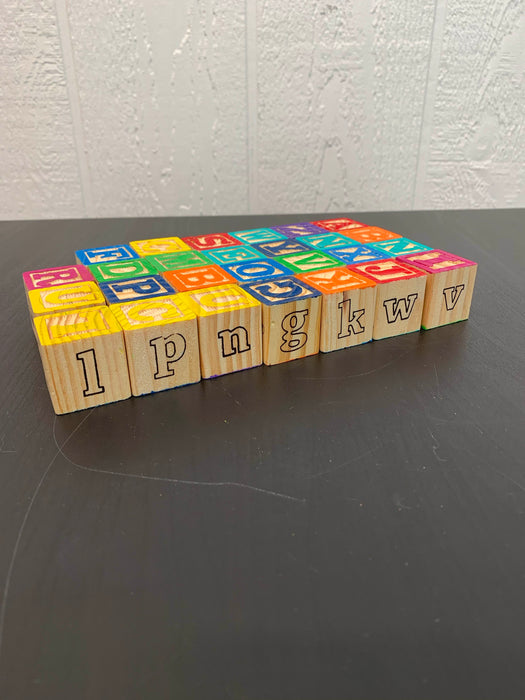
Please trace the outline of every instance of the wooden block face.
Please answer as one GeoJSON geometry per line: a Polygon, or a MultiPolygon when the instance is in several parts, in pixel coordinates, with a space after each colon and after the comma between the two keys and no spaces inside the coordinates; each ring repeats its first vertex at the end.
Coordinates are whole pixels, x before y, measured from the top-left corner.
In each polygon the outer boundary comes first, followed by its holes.
{"type": "Polygon", "coordinates": [[[345,263],[331,256],[327,253],[319,250],[309,250],[311,251],[295,254],[290,254],[277,257],[277,261],[289,268],[293,273],[302,273],[317,270],[332,268],[336,266],[344,266],[345,263]]]}
{"type": "Polygon", "coordinates": [[[262,303],[263,325],[263,360],[266,365],[273,365],[316,354],[319,350],[319,338],[321,314],[321,293],[295,277],[289,277],[249,284],[243,287],[262,303]]]}
{"type": "Polygon", "coordinates": [[[271,257],[271,258],[283,255],[310,251],[313,249],[302,242],[291,239],[283,239],[285,240],[271,241],[265,243],[253,244],[254,248],[262,253],[263,256],[271,257]]]}
{"type": "Polygon", "coordinates": [[[261,258],[261,253],[255,249],[248,245],[240,245],[238,246],[233,246],[207,251],[205,254],[208,259],[213,263],[223,266],[231,263],[247,261],[261,258]]]}
{"type": "Polygon", "coordinates": [[[289,238],[294,238],[311,234],[322,234],[327,230],[308,222],[303,222],[294,224],[277,226],[271,227],[275,230],[289,238]]]}
{"type": "Polygon", "coordinates": [[[104,296],[95,282],[91,281],[86,281],[68,285],[62,285],[55,287],[31,290],[27,293],[30,312],[33,316],[56,313],[66,312],[70,310],[97,306],[106,304],[104,296]]]}
{"type": "Polygon", "coordinates": [[[138,258],[139,256],[130,246],[124,245],[117,245],[119,246],[104,247],[89,249],[79,250],[75,252],[75,256],[78,263],[88,265],[127,260],[138,258]]]}
{"type": "Polygon", "coordinates": [[[130,247],[142,257],[147,256],[162,254],[172,253],[190,250],[190,248],[180,237],[167,237],[163,238],[159,238],[129,242],[130,247]]]}
{"type": "Polygon", "coordinates": [[[367,246],[357,243],[352,243],[336,248],[330,249],[330,254],[335,257],[341,260],[347,265],[352,265],[384,259],[388,259],[394,257],[388,253],[375,248],[372,246],[367,246]]]}
{"type": "Polygon", "coordinates": [[[106,299],[108,304],[116,304],[125,302],[138,301],[161,296],[173,295],[175,291],[171,285],[160,275],[149,275],[149,276],[133,278],[126,280],[104,283],[100,283],[100,288],[106,299]]]}
{"type": "Polygon", "coordinates": [[[183,241],[193,249],[203,251],[230,246],[241,245],[241,241],[226,233],[215,233],[201,236],[186,237],[183,241]]]}
{"type": "Polygon", "coordinates": [[[209,378],[257,366],[262,363],[261,317],[261,304],[238,285],[226,285],[182,294],[196,313],[198,318],[201,370],[203,378],[209,378]]]}
{"type": "Polygon", "coordinates": [[[247,283],[259,280],[267,280],[290,275],[290,269],[281,264],[274,258],[261,258],[256,260],[226,265],[223,268],[236,279],[240,283],[247,283]]]}
{"type": "Polygon", "coordinates": [[[378,241],[370,246],[372,247],[388,253],[392,257],[396,257],[431,250],[431,248],[420,243],[411,240],[407,238],[400,238],[396,239],[392,239],[384,241],[378,241]]]}
{"type": "Polygon", "coordinates": [[[209,259],[203,254],[191,249],[186,251],[149,256],[146,258],[155,268],[157,273],[162,273],[166,271],[181,269],[188,269],[194,267],[201,267],[209,263],[209,259]]]}
{"type": "Polygon", "coordinates": [[[326,232],[318,235],[309,235],[296,239],[309,246],[323,250],[347,245],[349,241],[347,237],[336,233],[330,233],[326,232]]]}
{"type": "Polygon", "coordinates": [[[93,281],[94,279],[92,274],[86,266],[80,264],[25,272],[23,272],[23,279],[26,291],[30,291],[34,289],[47,288],[87,281],[93,281]]]}
{"type": "Polygon", "coordinates": [[[336,219],[329,219],[318,221],[310,222],[315,225],[327,230],[333,232],[339,231],[343,229],[360,228],[364,226],[364,224],[348,218],[338,218],[336,219]]]}
{"type": "Polygon", "coordinates": [[[476,263],[442,251],[433,250],[429,253],[402,257],[400,261],[408,263],[428,272],[422,320],[422,328],[429,329],[464,320],[469,316],[477,269],[476,263]]]}
{"type": "Polygon", "coordinates": [[[48,388],[55,412],[63,414],[127,398],[131,395],[123,333],[116,319],[107,306],[102,306],[53,315],[40,316],[35,319],[35,330],[48,388]]]}
{"type": "Polygon", "coordinates": [[[209,264],[205,266],[181,270],[169,271],[163,273],[163,277],[177,290],[183,292],[234,283],[236,282],[235,278],[230,275],[218,265],[209,264]]]}
{"type": "MultiPolygon", "coordinates": [[[[364,227],[362,228],[352,228],[347,230],[350,237],[354,240],[365,244],[380,241],[401,238],[401,236],[397,234],[378,227],[364,227]]],[[[341,234],[344,230],[340,230],[341,234]]]]}
{"type": "Polygon", "coordinates": [[[352,266],[352,270],[365,275],[374,280],[377,284],[376,297],[376,306],[374,323],[373,338],[377,340],[416,331],[420,328],[425,295],[426,273],[392,259],[368,264],[352,266]]]}
{"type": "Polygon", "coordinates": [[[200,360],[197,321],[195,314],[180,294],[135,302],[113,305],[110,308],[123,329],[126,347],[132,394],[136,396],[172,388],[200,381],[200,360]]]}
{"type": "Polygon", "coordinates": [[[279,233],[271,228],[261,228],[257,229],[244,231],[236,231],[229,234],[235,238],[240,240],[243,244],[250,244],[268,242],[268,241],[283,240],[287,238],[284,234],[279,233]]]}
{"type": "Polygon", "coordinates": [[[129,279],[135,277],[145,276],[158,273],[155,266],[145,258],[132,259],[132,260],[104,263],[89,266],[90,271],[99,283],[129,279]]]}

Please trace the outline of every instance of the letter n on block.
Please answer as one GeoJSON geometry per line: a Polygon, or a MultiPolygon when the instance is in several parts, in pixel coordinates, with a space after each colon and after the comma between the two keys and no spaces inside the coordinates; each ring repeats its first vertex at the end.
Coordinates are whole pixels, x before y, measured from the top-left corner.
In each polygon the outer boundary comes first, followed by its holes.
{"type": "Polygon", "coordinates": [[[400,257],[399,260],[424,271],[428,274],[422,320],[422,328],[428,329],[468,319],[477,269],[476,263],[440,250],[433,250],[428,252],[400,257]]]}
{"type": "Polygon", "coordinates": [[[122,327],[124,332],[132,394],[137,396],[201,381],[197,322],[196,315],[180,295],[173,295],[142,301],[111,305],[110,308],[122,327]]]}
{"type": "Polygon", "coordinates": [[[201,371],[204,379],[254,367],[262,364],[261,317],[261,305],[238,285],[233,284],[182,293],[176,297],[181,297],[188,302],[198,319],[201,371]]]}
{"type": "Polygon", "coordinates": [[[373,335],[373,339],[377,340],[420,330],[425,293],[426,273],[399,262],[395,259],[390,259],[352,266],[349,269],[365,276],[376,282],[376,306],[373,335]]]}
{"type": "Polygon", "coordinates": [[[37,340],[45,374],[46,381],[55,412],[59,415],[127,398],[131,395],[124,338],[120,325],[108,307],[102,306],[57,314],[36,317],[34,321],[37,340]]]}
{"type": "Polygon", "coordinates": [[[291,276],[242,285],[250,294],[262,304],[263,334],[263,360],[266,365],[274,365],[318,353],[321,312],[321,293],[301,280],[291,276]]]}
{"type": "Polygon", "coordinates": [[[320,351],[329,352],[369,342],[372,338],[374,322],[376,291],[376,284],[370,279],[351,271],[346,266],[302,274],[297,277],[322,293],[322,309],[320,335],[320,351]]]}

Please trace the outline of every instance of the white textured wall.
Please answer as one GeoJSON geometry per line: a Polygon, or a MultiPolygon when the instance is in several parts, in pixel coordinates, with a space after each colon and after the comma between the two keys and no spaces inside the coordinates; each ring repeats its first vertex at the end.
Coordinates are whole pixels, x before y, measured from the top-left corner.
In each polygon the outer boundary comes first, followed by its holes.
{"type": "Polygon", "coordinates": [[[525,206],[525,9],[523,0],[301,0],[1,0],[0,13],[0,218],[216,214],[525,206]]]}

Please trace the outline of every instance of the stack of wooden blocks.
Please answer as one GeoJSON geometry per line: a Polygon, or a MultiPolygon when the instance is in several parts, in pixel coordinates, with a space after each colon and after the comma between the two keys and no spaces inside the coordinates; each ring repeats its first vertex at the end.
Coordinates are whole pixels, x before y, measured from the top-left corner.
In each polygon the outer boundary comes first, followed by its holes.
{"type": "Polygon", "coordinates": [[[477,265],[455,255],[417,243],[392,232],[344,218],[340,218],[238,232],[143,240],[121,245],[76,251],[76,265],[26,272],[23,277],[35,333],[54,410],[59,414],[176,387],[263,364],[272,365],[418,330],[428,329],[468,319],[477,265]]]}

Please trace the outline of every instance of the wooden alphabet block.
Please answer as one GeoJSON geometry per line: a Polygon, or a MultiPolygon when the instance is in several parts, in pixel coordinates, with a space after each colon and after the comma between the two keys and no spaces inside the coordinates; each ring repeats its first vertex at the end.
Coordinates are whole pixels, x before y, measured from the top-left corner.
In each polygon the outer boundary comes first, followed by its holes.
{"type": "Polygon", "coordinates": [[[181,295],[154,298],[144,301],[126,303],[109,306],[111,310],[123,329],[128,361],[131,390],[134,396],[160,391],[200,381],[200,360],[197,321],[195,314],[181,295]]]}
{"type": "Polygon", "coordinates": [[[392,257],[398,257],[430,250],[431,248],[420,243],[411,240],[407,238],[399,238],[382,241],[378,241],[369,247],[377,249],[389,254],[392,257]]]}
{"type": "Polygon", "coordinates": [[[261,319],[261,304],[236,284],[183,293],[181,296],[188,302],[198,319],[201,371],[204,379],[258,366],[262,363],[261,319]]]}
{"type": "Polygon", "coordinates": [[[334,219],[325,219],[325,220],[310,222],[315,225],[332,232],[338,231],[342,229],[359,228],[363,227],[364,224],[348,218],[338,218],[334,219]]]}
{"type": "Polygon", "coordinates": [[[187,237],[183,241],[193,249],[201,251],[205,251],[229,246],[242,245],[241,241],[226,233],[216,233],[199,236],[187,237]]]}
{"type": "Polygon", "coordinates": [[[271,258],[287,254],[294,254],[302,252],[311,251],[312,248],[299,241],[292,239],[283,239],[285,240],[270,241],[263,243],[253,244],[254,248],[262,253],[261,257],[265,256],[271,258]]]}
{"type": "Polygon", "coordinates": [[[375,281],[377,286],[376,293],[376,306],[373,335],[375,340],[412,332],[420,329],[425,293],[426,273],[413,267],[401,263],[394,259],[389,259],[353,266],[349,268],[375,281]]]}
{"type": "Polygon", "coordinates": [[[330,254],[343,262],[347,265],[352,265],[357,264],[395,257],[372,246],[367,246],[357,243],[349,242],[347,245],[336,248],[330,249],[330,254]]]}
{"type": "Polygon", "coordinates": [[[378,227],[365,227],[361,228],[352,228],[339,230],[339,233],[347,233],[350,238],[360,243],[368,244],[372,244],[378,241],[380,241],[401,238],[401,236],[397,234],[378,227]]]}
{"type": "Polygon", "coordinates": [[[422,326],[425,330],[467,319],[469,315],[477,269],[476,263],[445,252],[441,250],[432,250],[425,253],[406,256],[399,258],[400,262],[409,264],[427,273],[427,282],[422,319],[422,326]]]}
{"type": "Polygon", "coordinates": [[[23,272],[23,279],[26,292],[36,289],[43,288],[48,288],[85,281],[94,281],[94,277],[86,266],[80,264],[23,272]]]}
{"type": "Polygon", "coordinates": [[[261,258],[261,259],[226,265],[223,268],[236,279],[240,283],[246,283],[258,280],[266,280],[290,275],[290,269],[278,262],[276,258],[261,258]]]}
{"type": "Polygon", "coordinates": [[[107,282],[130,279],[136,277],[145,276],[158,273],[155,266],[145,258],[137,258],[124,261],[97,264],[88,266],[90,271],[99,283],[107,282]]]}
{"type": "Polygon", "coordinates": [[[106,299],[108,304],[116,304],[124,302],[139,301],[155,297],[173,295],[176,291],[161,275],[150,275],[148,276],[140,277],[100,284],[100,288],[106,299]]]}
{"type": "Polygon", "coordinates": [[[318,353],[321,313],[321,293],[301,280],[289,275],[289,277],[251,283],[243,286],[249,294],[262,303],[263,343],[263,360],[266,365],[278,364],[318,353]]]}
{"type": "Polygon", "coordinates": [[[296,274],[306,272],[317,270],[326,269],[338,266],[344,266],[345,263],[330,255],[326,252],[319,250],[312,250],[305,252],[278,256],[276,260],[287,267],[296,274]]]}
{"type": "Polygon", "coordinates": [[[180,237],[167,237],[163,238],[159,238],[129,242],[130,247],[142,257],[147,256],[172,253],[190,250],[190,247],[180,237]]]}
{"type": "Polygon", "coordinates": [[[313,234],[295,239],[311,247],[323,250],[347,245],[349,241],[348,237],[335,233],[326,232],[318,235],[313,234]]]}
{"type": "Polygon", "coordinates": [[[218,265],[210,264],[205,266],[164,272],[163,276],[173,288],[181,292],[194,290],[234,283],[236,282],[235,278],[230,275],[218,265]]]}
{"type": "Polygon", "coordinates": [[[106,304],[104,296],[95,282],[91,281],[86,281],[68,285],[61,285],[49,288],[39,288],[31,290],[27,293],[30,313],[34,316],[56,313],[66,312],[70,310],[97,306],[106,304]]]}
{"type": "Polygon", "coordinates": [[[240,240],[244,244],[250,244],[267,242],[269,241],[282,240],[288,238],[284,235],[270,228],[261,228],[252,230],[231,232],[230,235],[240,240]]]}
{"type": "Polygon", "coordinates": [[[375,314],[376,284],[370,279],[350,270],[346,267],[339,267],[330,269],[297,275],[298,278],[322,293],[322,308],[320,334],[320,352],[329,352],[369,342],[372,338],[375,314]]]}
{"type": "Polygon", "coordinates": [[[116,246],[95,248],[79,250],[75,252],[76,261],[81,264],[88,265],[110,262],[128,260],[140,257],[132,248],[126,245],[118,245],[116,246]]]}
{"type": "Polygon", "coordinates": [[[156,269],[157,273],[162,273],[166,271],[181,269],[188,269],[194,267],[200,267],[209,264],[209,259],[203,254],[191,249],[186,251],[148,256],[146,258],[156,269]]]}
{"type": "Polygon", "coordinates": [[[35,317],[35,332],[43,365],[47,385],[55,412],[62,414],[128,398],[131,394],[123,332],[107,305],[59,314],[35,317]]]}
{"type": "Polygon", "coordinates": [[[327,230],[309,222],[303,222],[294,224],[275,226],[272,228],[280,233],[282,233],[289,238],[294,238],[311,234],[320,234],[325,232],[327,230]]]}
{"type": "Polygon", "coordinates": [[[237,246],[233,246],[212,250],[208,250],[205,254],[210,262],[223,266],[230,263],[241,262],[249,260],[260,259],[261,257],[261,253],[249,245],[241,245],[237,246]]]}

